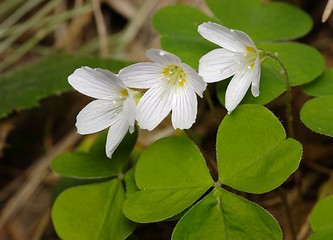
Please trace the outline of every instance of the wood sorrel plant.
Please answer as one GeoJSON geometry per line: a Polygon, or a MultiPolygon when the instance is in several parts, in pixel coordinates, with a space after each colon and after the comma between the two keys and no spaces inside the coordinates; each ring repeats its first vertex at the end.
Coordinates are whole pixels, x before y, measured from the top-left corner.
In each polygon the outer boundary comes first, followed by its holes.
{"type": "MultiPolygon", "coordinates": [[[[69,80],[78,91],[100,99],[103,104],[90,108],[78,117],[78,128],[83,128],[82,133],[95,132],[111,126],[108,135],[102,134],[93,144],[89,152],[72,152],[60,156],[52,162],[52,169],[67,177],[83,179],[92,179],[93,183],[66,189],[55,201],[52,214],[55,228],[62,239],[126,239],[135,228],[135,223],[146,223],[179,219],[171,239],[282,239],[283,235],[280,226],[270,213],[258,205],[234,193],[232,189],[253,194],[265,193],[277,188],[298,168],[302,155],[302,145],[293,138],[290,87],[307,84],[304,88],[307,93],[318,97],[306,103],[301,113],[302,120],[311,130],[333,137],[332,115],[333,103],[332,81],[332,71],[328,70],[316,81],[310,83],[320,75],[324,68],[324,61],[317,50],[307,45],[288,41],[305,35],[312,27],[311,19],[300,10],[281,2],[264,3],[259,0],[205,0],[214,15],[210,17],[198,9],[184,5],[175,5],[164,8],[155,14],[152,23],[161,36],[162,50],[150,50],[147,55],[153,62],[134,64],[123,69],[117,76],[103,70],[94,70],[87,68],[92,75],[72,75],[69,80]],[[133,161],[132,151],[137,140],[137,132],[125,135],[128,130],[133,131],[133,118],[129,111],[124,113],[126,99],[134,102],[130,88],[149,89],[138,102],[136,116],[139,127],[152,130],[171,112],[173,128],[188,129],[194,123],[197,113],[197,95],[201,97],[207,83],[217,82],[216,93],[221,104],[226,106],[229,113],[223,119],[217,132],[216,146],[217,160],[217,179],[213,179],[206,165],[205,159],[198,146],[187,137],[169,137],[156,141],[143,152],[137,161],[133,161]],[[288,138],[282,124],[270,110],[262,106],[274,100],[286,91],[286,113],[288,121],[288,138]],[[97,93],[99,76],[105,84],[102,92],[97,93]],[[105,95],[104,87],[109,85],[112,91],[105,95]],[[82,87],[82,82],[88,82],[93,88],[82,87]],[[105,156],[105,142],[107,142],[106,151],[111,160],[105,156]],[[119,125],[120,120],[127,121],[125,125],[119,125]],[[199,69],[199,74],[193,69],[199,69]],[[117,87],[111,86],[117,82],[117,87]],[[94,123],[91,129],[89,123],[94,123]]],[[[330,233],[333,226],[326,224],[324,230],[320,228],[314,211],[312,225],[317,235],[330,233]]]]}

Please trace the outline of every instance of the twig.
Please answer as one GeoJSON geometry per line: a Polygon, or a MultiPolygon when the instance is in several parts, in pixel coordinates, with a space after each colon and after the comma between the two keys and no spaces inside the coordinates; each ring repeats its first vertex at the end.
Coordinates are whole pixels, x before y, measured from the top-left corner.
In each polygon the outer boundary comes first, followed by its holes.
{"type": "Polygon", "coordinates": [[[333,0],[328,0],[327,4],[324,10],[322,17],[322,22],[326,22],[329,17],[330,16],[333,9],[333,0]]]}
{"type": "Polygon", "coordinates": [[[109,54],[108,43],[107,33],[107,29],[103,16],[101,9],[101,5],[100,0],[92,0],[93,9],[94,13],[95,20],[96,22],[97,30],[99,38],[100,52],[101,56],[106,56],[109,54]]]}
{"type": "Polygon", "coordinates": [[[56,145],[48,152],[42,157],[29,169],[29,173],[25,182],[20,190],[9,200],[4,208],[0,217],[0,229],[2,229],[8,220],[16,213],[17,213],[33,194],[37,189],[39,185],[48,172],[48,169],[51,162],[56,156],[68,149],[72,146],[79,140],[80,136],[73,129],[68,135],[63,138],[63,140],[56,145]]]}

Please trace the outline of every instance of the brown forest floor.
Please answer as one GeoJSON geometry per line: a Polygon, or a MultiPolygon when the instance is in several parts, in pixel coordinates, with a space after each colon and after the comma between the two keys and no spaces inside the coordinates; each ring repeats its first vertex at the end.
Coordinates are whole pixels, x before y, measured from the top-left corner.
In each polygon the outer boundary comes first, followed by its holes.
{"type": "MultiPolygon", "coordinates": [[[[0,240],[59,239],[53,229],[50,214],[54,187],[61,177],[49,170],[50,161],[58,154],[74,147],[81,139],[75,132],[74,126],[76,114],[90,99],[73,92],[41,100],[41,107],[14,113],[8,117],[0,120],[0,240]],[[71,111],[64,112],[64,106],[71,111]]],[[[159,48],[159,38],[150,23],[151,16],[161,7],[174,3],[187,3],[208,11],[203,0],[121,0],[92,0],[97,7],[94,12],[79,16],[72,20],[59,25],[56,30],[47,35],[33,48],[4,70],[10,71],[42,56],[41,49],[50,49],[54,52],[59,51],[74,53],[94,36],[99,36],[96,51],[96,55],[106,56],[133,61],[145,60],[145,50],[154,47],[159,48]],[[126,41],[109,47],[104,44],[107,36],[112,37],[116,32],[127,34],[126,41]],[[102,12],[98,10],[101,5],[102,12]]],[[[293,100],[296,136],[305,148],[300,169],[279,189],[263,195],[243,195],[268,209],[278,220],[284,231],[285,239],[292,239],[292,235],[288,213],[293,217],[293,225],[297,232],[297,240],[305,239],[310,232],[308,217],[312,208],[319,198],[333,192],[333,139],[313,133],[301,124],[297,114],[308,97],[297,87],[293,91],[293,100]]],[[[314,21],[314,28],[302,41],[315,47],[324,55],[327,67],[333,67],[333,16],[323,25],[320,20],[326,1],[296,0],[287,1],[298,6],[310,14],[314,21]]],[[[208,112],[200,119],[194,130],[203,136],[207,153],[215,159],[214,144],[216,131],[219,121],[210,117],[208,112]]],[[[169,239],[175,223],[157,223],[140,227],[135,232],[138,239],[169,239]]],[[[153,132],[148,133],[143,131],[140,133],[139,144],[146,146],[156,139],[172,133],[171,125],[167,122],[153,132]]],[[[283,120],[284,103],[281,98],[268,106],[283,120]]],[[[64,11],[68,8],[73,8],[74,4],[81,4],[85,0],[61,1],[55,11],[64,11]]],[[[20,37],[15,43],[17,47],[24,42],[26,38],[35,34],[37,30],[31,30],[20,37]]],[[[0,54],[0,60],[6,61],[7,56],[16,50],[14,44],[11,49],[0,54]]],[[[0,2],[0,9],[5,0],[0,2]]],[[[221,106],[220,112],[224,112],[221,106]]]]}

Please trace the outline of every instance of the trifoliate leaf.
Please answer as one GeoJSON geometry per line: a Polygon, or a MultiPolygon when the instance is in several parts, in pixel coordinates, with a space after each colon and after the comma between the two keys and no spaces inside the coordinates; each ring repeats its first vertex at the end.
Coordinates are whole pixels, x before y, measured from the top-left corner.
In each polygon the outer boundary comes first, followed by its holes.
{"type": "Polygon", "coordinates": [[[221,183],[238,190],[253,193],[262,193],[270,191],[282,184],[297,168],[302,155],[302,147],[300,143],[295,140],[290,138],[286,139],[286,135],[283,126],[275,116],[267,108],[257,105],[240,105],[229,115],[224,118],[218,130],[217,145],[219,180],[221,183]]]}
{"type": "Polygon", "coordinates": [[[169,137],[157,141],[144,151],[137,163],[135,177],[137,185],[140,191],[132,194],[126,199],[123,210],[126,216],[133,221],[145,223],[158,221],[169,218],[181,212],[192,204],[214,184],[202,155],[198,148],[193,142],[186,138],[182,137],[169,137]]]}
{"type": "Polygon", "coordinates": [[[203,239],[218,240],[246,239],[250,240],[267,239],[274,239],[278,240],[282,239],[282,232],[277,222],[269,213],[259,206],[245,199],[227,191],[221,188],[216,188],[203,199],[193,206],[181,219],[176,226],[172,235],[172,240],[180,240],[184,239],[199,240],[203,239]]]}

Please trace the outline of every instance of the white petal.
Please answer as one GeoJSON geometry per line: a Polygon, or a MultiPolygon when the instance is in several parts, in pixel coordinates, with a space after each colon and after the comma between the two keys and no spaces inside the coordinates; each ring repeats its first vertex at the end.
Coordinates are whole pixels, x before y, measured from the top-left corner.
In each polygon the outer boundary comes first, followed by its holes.
{"type": "Polygon", "coordinates": [[[106,100],[95,100],[90,103],[84,108],[80,112],[77,116],[76,126],[79,134],[89,134],[93,133],[98,132],[108,127],[116,121],[121,115],[122,106],[122,102],[120,100],[119,102],[106,100]]]}
{"type": "Polygon", "coordinates": [[[259,89],[260,85],[261,70],[260,63],[260,58],[258,57],[255,61],[253,72],[252,83],[251,90],[252,94],[254,97],[258,97],[260,93],[259,89]]]}
{"type": "Polygon", "coordinates": [[[242,69],[244,69],[244,55],[240,53],[236,53],[226,49],[215,49],[203,56],[199,61],[199,75],[203,77],[204,81],[210,83],[219,81],[230,77],[242,69]]]}
{"type": "Polygon", "coordinates": [[[244,46],[246,46],[254,48],[256,51],[257,49],[257,48],[251,38],[245,33],[241,31],[237,30],[232,30],[238,38],[239,42],[240,40],[244,46]]]}
{"type": "Polygon", "coordinates": [[[143,96],[139,102],[137,108],[137,120],[140,128],[145,129],[152,130],[168,115],[171,110],[172,106],[172,87],[168,86],[166,82],[161,82],[149,89],[143,96]]]}
{"type": "Polygon", "coordinates": [[[199,76],[197,72],[188,65],[184,63],[182,63],[181,66],[186,74],[186,84],[187,86],[188,84],[192,91],[196,92],[200,97],[203,97],[203,93],[205,90],[207,86],[207,84],[203,79],[201,76],[199,76]]]}
{"type": "Polygon", "coordinates": [[[236,74],[231,80],[228,86],[226,91],[225,102],[225,106],[228,111],[228,113],[231,113],[238,105],[244,97],[251,83],[251,82],[253,75],[253,71],[252,69],[250,70],[246,70],[242,72],[236,74]]]}
{"type": "Polygon", "coordinates": [[[87,67],[82,67],[75,70],[73,74],[72,74],[67,78],[72,87],[78,91],[86,95],[94,98],[105,99],[111,99],[118,98],[120,94],[119,93],[121,89],[126,87],[117,76],[106,70],[98,69],[94,69],[87,67]]]}
{"type": "Polygon", "coordinates": [[[136,117],[136,105],[135,101],[132,96],[133,95],[129,95],[126,99],[123,104],[123,112],[122,110],[123,117],[127,122],[130,127],[131,131],[131,134],[134,130],[134,125],[136,117]]]}
{"type": "Polygon", "coordinates": [[[123,81],[126,86],[131,88],[146,89],[151,87],[163,78],[163,71],[165,67],[162,65],[158,63],[152,63],[148,62],[146,63],[139,63],[131,65],[120,70],[119,74],[119,78],[123,81]]]}
{"type": "Polygon", "coordinates": [[[159,63],[165,66],[167,66],[171,64],[181,63],[181,60],[175,55],[171,53],[167,52],[163,50],[157,49],[151,49],[146,51],[146,56],[154,62],[159,63]]]}
{"type": "Polygon", "coordinates": [[[128,131],[129,127],[129,126],[126,120],[122,118],[120,118],[119,120],[112,125],[110,126],[107,137],[106,146],[106,154],[110,159],[112,156],[112,155],[123,139],[128,131]]]}
{"type": "Polygon", "coordinates": [[[195,121],[197,113],[197,98],[195,93],[189,88],[184,87],[184,88],[177,90],[183,90],[181,91],[177,91],[177,95],[174,97],[172,113],[172,124],[175,129],[179,128],[180,129],[188,129],[192,126],[195,121]]]}
{"type": "Polygon", "coordinates": [[[239,33],[234,31],[215,23],[211,22],[206,22],[198,26],[198,32],[206,39],[222,47],[235,52],[244,52],[245,50],[245,46],[242,38],[240,38],[239,33]]]}

